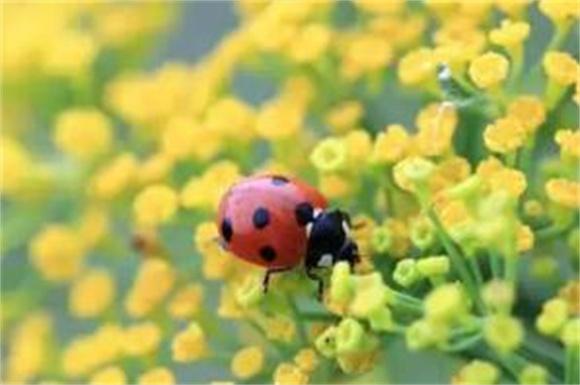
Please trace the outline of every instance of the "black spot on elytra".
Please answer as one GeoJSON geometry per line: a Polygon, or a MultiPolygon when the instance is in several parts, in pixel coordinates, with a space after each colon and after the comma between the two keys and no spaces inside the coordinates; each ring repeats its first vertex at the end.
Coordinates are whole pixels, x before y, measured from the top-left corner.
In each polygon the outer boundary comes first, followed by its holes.
{"type": "Polygon", "coordinates": [[[272,177],[272,184],[278,186],[284,185],[288,183],[289,183],[289,179],[283,176],[282,176],[277,175],[272,177]]]}
{"type": "Polygon", "coordinates": [[[307,202],[304,202],[299,204],[295,207],[295,213],[296,219],[298,223],[300,226],[304,226],[313,220],[313,208],[311,204],[307,202]]]}
{"type": "Polygon", "coordinates": [[[263,259],[268,262],[273,262],[276,258],[276,254],[275,250],[271,247],[269,246],[265,246],[260,249],[259,253],[262,259],[263,259]]]}
{"type": "Polygon", "coordinates": [[[252,217],[254,227],[258,229],[262,229],[266,227],[269,223],[270,221],[270,217],[269,212],[266,208],[262,207],[260,207],[255,210],[253,214],[253,219],[252,217]]]}
{"type": "Polygon", "coordinates": [[[224,218],[221,224],[221,232],[223,237],[228,243],[230,242],[233,235],[233,229],[231,221],[229,218],[224,218]]]}

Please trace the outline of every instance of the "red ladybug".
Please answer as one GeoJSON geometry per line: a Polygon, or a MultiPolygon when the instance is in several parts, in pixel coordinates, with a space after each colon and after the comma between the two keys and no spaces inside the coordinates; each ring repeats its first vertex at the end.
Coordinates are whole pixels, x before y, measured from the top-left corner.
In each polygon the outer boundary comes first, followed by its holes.
{"type": "Polygon", "coordinates": [[[358,249],[350,234],[351,224],[348,214],[340,210],[328,210],[326,198],[314,188],[296,179],[275,175],[261,175],[246,178],[231,187],[222,198],[217,221],[222,246],[238,257],[267,269],[264,279],[264,290],[267,290],[270,274],[291,269],[302,263],[308,276],[319,283],[319,294],[322,290],[322,279],[313,272],[314,268],[331,266],[340,260],[348,261],[352,266],[358,259],[358,249]]]}

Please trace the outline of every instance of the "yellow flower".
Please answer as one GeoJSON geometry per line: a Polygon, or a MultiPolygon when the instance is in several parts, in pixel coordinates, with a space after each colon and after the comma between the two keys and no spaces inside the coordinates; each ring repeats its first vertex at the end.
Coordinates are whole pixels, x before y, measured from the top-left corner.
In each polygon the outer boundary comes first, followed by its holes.
{"type": "Polygon", "coordinates": [[[52,319],[45,313],[32,313],[23,318],[9,336],[10,344],[4,363],[4,367],[6,374],[5,380],[8,379],[16,383],[26,383],[31,381],[40,372],[48,357],[48,344],[52,326],[52,319]]]}
{"type": "Polygon", "coordinates": [[[517,230],[517,250],[520,252],[528,251],[532,249],[534,245],[534,238],[535,240],[534,234],[530,227],[525,225],[520,225],[517,230]]]}
{"type": "Polygon", "coordinates": [[[94,175],[91,182],[91,191],[96,198],[108,200],[114,198],[120,194],[132,184],[137,171],[137,162],[134,156],[128,153],[124,153],[116,157],[94,175]]]}
{"type": "Polygon", "coordinates": [[[101,385],[99,384],[108,385],[123,385],[128,383],[126,373],[121,367],[117,366],[108,366],[100,370],[91,376],[89,383],[93,385],[101,385]]]}
{"type": "Polygon", "coordinates": [[[485,361],[475,360],[465,366],[456,374],[452,377],[451,382],[454,385],[459,385],[478,384],[482,383],[487,384],[492,384],[496,383],[499,377],[500,373],[496,366],[485,361]]]}
{"type": "Polygon", "coordinates": [[[26,180],[26,176],[30,173],[32,165],[32,159],[26,149],[16,140],[3,135],[0,139],[0,192],[3,194],[14,194],[22,188],[26,180]]]}
{"type": "Polygon", "coordinates": [[[257,346],[250,346],[237,351],[233,356],[231,364],[231,372],[237,377],[243,379],[248,379],[259,373],[263,367],[265,359],[265,355],[263,349],[257,346]]]}
{"type": "Polygon", "coordinates": [[[503,154],[512,152],[523,146],[526,136],[526,132],[519,119],[507,116],[509,117],[499,119],[494,123],[487,126],[484,132],[484,141],[487,148],[492,151],[503,154]]]}
{"type": "Polygon", "coordinates": [[[497,8],[509,16],[516,19],[522,17],[524,12],[529,6],[532,2],[531,0],[511,0],[513,1],[496,0],[495,4],[497,8]]]}
{"type": "Polygon", "coordinates": [[[518,119],[523,127],[527,134],[531,134],[537,130],[539,126],[545,122],[546,116],[546,111],[543,103],[537,96],[525,95],[524,96],[520,96],[511,102],[508,107],[508,116],[518,119]]]}
{"type": "Polygon", "coordinates": [[[390,125],[386,127],[384,132],[380,132],[376,138],[371,156],[372,160],[378,163],[394,163],[402,159],[409,145],[410,140],[407,132],[403,126],[399,125],[390,125]]]}
{"type": "Polygon", "coordinates": [[[542,64],[548,78],[563,86],[568,86],[577,82],[580,77],[580,66],[573,56],[566,52],[550,51],[544,55],[542,64]]]}
{"type": "Polygon", "coordinates": [[[320,141],[316,147],[313,150],[310,156],[310,160],[316,169],[322,172],[333,172],[342,169],[346,165],[348,153],[347,152],[347,147],[343,139],[334,137],[330,137],[320,141]]]}
{"type": "Polygon", "coordinates": [[[482,54],[471,61],[469,68],[469,75],[471,79],[479,88],[486,89],[492,88],[499,85],[507,77],[509,69],[509,62],[503,55],[493,52],[487,52],[482,54]]]}
{"type": "Polygon", "coordinates": [[[416,124],[419,129],[416,139],[419,150],[423,156],[437,156],[442,155],[450,151],[452,144],[453,135],[458,121],[457,112],[453,107],[449,107],[439,104],[431,104],[420,111],[416,119],[416,124]]]}
{"type": "Polygon", "coordinates": [[[301,28],[290,43],[288,54],[291,60],[297,63],[310,63],[320,59],[329,45],[332,36],[332,32],[326,25],[318,23],[312,23],[301,28]]]}
{"type": "Polygon", "coordinates": [[[346,145],[348,154],[348,162],[351,167],[358,169],[365,164],[372,149],[372,140],[370,135],[367,131],[360,129],[351,131],[343,137],[345,145],[346,145]]]}
{"type": "Polygon", "coordinates": [[[46,45],[45,57],[43,59],[44,70],[49,74],[58,76],[73,77],[81,75],[87,72],[91,67],[98,53],[99,48],[93,36],[87,33],[72,30],[63,33],[49,44],[46,45]]]}
{"type": "Polygon", "coordinates": [[[340,133],[347,131],[356,126],[364,112],[363,107],[360,102],[353,100],[349,101],[346,101],[330,110],[325,117],[325,121],[335,132],[340,133]]]}
{"type": "Polygon", "coordinates": [[[140,166],[137,173],[137,178],[140,184],[149,184],[159,182],[170,174],[175,163],[174,159],[166,154],[162,153],[157,153],[146,159],[140,166]]]}
{"type": "Polygon", "coordinates": [[[569,1],[561,0],[541,0],[539,3],[539,10],[545,15],[553,22],[558,24],[563,22],[569,19],[578,19],[580,15],[580,3],[576,0],[569,1]]]}
{"type": "Polygon", "coordinates": [[[309,376],[305,373],[297,366],[293,364],[289,363],[280,363],[277,367],[274,373],[274,377],[273,381],[275,385],[303,385],[308,384],[309,380],[309,376]]]}
{"type": "Polygon", "coordinates": [[[156,367],[151,369],[140,375],[137,382],[141,385],[156,385],[161,384],[172,385],[176,383],[174,375],[168,368],[164,367],[156,367]]]}
{"type": "Polygon", "coordinates": [[[105,238],[105,237],[109,232],[109,217],[104,208],[97,205],[92,205],[86,209],[82,216],[78,231],[79,236],[81,239],[85,249],[90,249],[94,247],[105,238]]]}
{"type": "Polygon", "coordinates": [[[162,341],[162,333],[160,328],[154,323],[150,321],[126,327],[122,342],[122,348],[124,353],[129,356],[144,356],[156,351],[162,341]]]}
{"type": "Polygon", "coordinates": [[[295,338],[296,334],[296,325],[293,319],[287,316],[283,315],[275,315],[277,316],[268,317],[260,321],[268,339],[287,342],[291,341],[295,338]]]}
{"type": "Polygon", "coordinates": [[[319,176],[319,181],[318,186],[320,190],[327,198],[332,199],[339,198],[347,196],[352,193],[353,187],[348,179],[336,174],[323,174],[319,176]]]}
{"type": "Polygon", "coordinates": [[[175,191],[166,185],[159,184],[148,187],[137,195],[134,202],[133,207],[136,222],[141,226],[154,226],[169,222],[175,216],[178,206],[178,197],[175,191]]]}
{"type": "Polygon", "coordinates": [[[200,177],[194,177],[188,181],[181,191],[181,202],[184,207],[189,208],[204,208],[213,210],[217,210],[217,207],[221,198],[228,188],[233,184],[241,177],[239,167],[236,163],[229,161],[221,161],[212,164],[200,177]]]}
{"type": "Polygon", "coordinates": [[[524,173],[519,170],[506,167],[496,158],[490,156],[489,158],[479,163],[476,173],[486,185],[490,187],[492,191],[496,191],[503,190],[508,192],[518,198],[523,193],[527,186],[527,182],[524,173]]]}
{"type": "Polygon", "coordinates": [[[573,209],[578,209],[580,206],[580,184],[577,182],[561,178],[556,179],[551,179],[546,183],[545,188],[549,199],[558,204],[573,209]]]}
{"type": "Polygon", "coordinates": [[[70,292],[69,301],[69,309],[72,314],[79,318],[93,318],[103,313],[110,305],[114,298],[115,290],[115,283],[108,270],[102,269],[95,269],[87,273],[74,282],[70,292]]]}
{"type": "Polygon", "coordinates": [[[267,140],[274,141],[288,138],[300,131],[303,121],[305,112],[302,106],[294,102],[288,101],[284,99],[278,99],[269,102],[260,109],[256,121],[256,131],[259,136],[267,140]]]}
{"type": "Polygon", "coordinates": [[[79,160],[92,160],[95,156],[105,154],[110,148],[113,140],[112,135],[112,126],[107,116],[97,109],[91,108],[74,108],[65,111],[58,116],[55,126],[54,141],[57,147],[65,154],[79,160]]]}
{"type": "Polygon", "coordinates": [[[318,366],[320,362],[317,354],[315,350],[311,348],[303,348],[298,352],[294,358],[294,361],[299,368],[306,373],[312,373],[318,366]]]}
{"type": "Polygon", "coordinates": [[[518,377],[519,384],[533,385],[548,384],[548,374],[546,369],[540,365],[536,364],[527,364],[521,371],[518,377]]]}
{"type": "MultiPolygon", "coordinates": [[[[172,159],[180,160],[191,156],[194,150],[194,147],[199,146],[199,142],[196,142],[195,131],[200,129],[199,125],[192,119],[188,117],[177,116],[172,118],[167,124],[163,131],[160,144],[162,153],[172,159]]],[[[199,147],[207,147],[211,148],[216,147],[212,141],[210,141],[199,147]]]]}
{"type": "Polygon", "coordinates": [[[174,337],[171,348],[172,348],[172,358],[177,362],[191,362],[196,361],[204,357],[207,353],[208,348],[207,346],[205,333],[197,323],[190,323],[186,329],[180,332],[174,337]]]}
{"type": "Polygon", "coordinates": [[[530,26],[527,22],[521,21],[513,21],[509,20],[503,20],[500,27],[491,31],[489,36],[492,43],[503,47],[510,48],[515,47],[523,43],[529,35],[530,30],[530,26]]]}
{"type": "Polygon", "coordinates": [[[85,375],[103,365],[111,362],[119,358],[122,351],[122,343],[125,335],[119,326],[112,324],[105,324],[95,331],[93,334],[77,337],[65,348],[62,358],[62,362],[64,373],[68,376],[75,378],[79,376],[85,375]]]}
{"type": "Polygon", "coordinates": [[[82,270],[84,252],[81,239],[76,232],[66,226],[58,225],[50,225],[34,238],[30,245],[30,257],[33,264],[39,271],[44,278],[50,281],[65,281],[75,277],[82,270]]]}
{"type": "Polygon", "coordinates": [[[391,61],[393,57],[392,48],[386,40],[378,35],[368,34],[359,34],[348,38],[342,48],[342,73],[345,78],[349,80],[355,80],[365,73],[379,70],[386,67],[391,61]]]}
{"type": "Polygon", "coordinates": [[[435,80],[437,63],[434,51],[429,48],[422,47],[408,53],[400,60],[397,71],[398,77],[402,84],[407,85],[420,85],[435,80]]]}
{"type": "Polygon", "coordinates": [[[556,143],[560,146],[560,152],[563,157],[580,158],[580,130],[559,130],[556,132],[555,139],[556,143]]]}
{"type": "Polygon", "coordinates": [[[135,280],[125,300],[125,305],[127,313],[133,317],[142,317],[148,314],[156,308],[167,296],[174,285],[176,274],[173,268],[169,263],[154,256],[147,259],[141,266],[138,272],[135,280]]]}
{"type": "Polygon", "coordinates": [[[168,305],[168,311],[171,316],[176,319],[187,319],[197,314],[201,308],[203,299],[203,286],[198,283],[193,283],[185,286],[178,291],[171,300],[168,305]]]}
{"type": "Polygon", "coordinates": [[[254,129],[255,112],[251,106],[241,99],[233,97],[223,97],[209,107],[203,125],[205,129],[216,132],[226,137],[235,139],[243,142],[247,142],[255,137],[256,133],[254,129]]]}

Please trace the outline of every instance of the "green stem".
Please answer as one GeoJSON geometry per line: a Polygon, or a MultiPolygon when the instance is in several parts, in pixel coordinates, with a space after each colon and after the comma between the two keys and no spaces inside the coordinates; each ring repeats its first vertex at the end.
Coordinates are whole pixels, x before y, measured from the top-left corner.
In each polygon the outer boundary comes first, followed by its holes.
{"type": "Polygon", "coordinates": [[[483,337],[483,333],[480,331],[475,334],[467,337],[455,343],[448,345],[445,349],[445,351],[450,352],[457,352],[462,351],[468,349],[472,347],[481,341],[483,337]]]}
{"type": "Polygon", "coordinates": [[[460,253],[457,247],[454,245],[452,240],[445,230],[440,220],[434,210],[431,207],[428,211],[428,215],[433,222],[438,236],[461,280],[464,284],[476,308],[480,314],[485,313],[485,307],[480,295],[480,291],[465,262],[465,258],[460,253]]]}
{"type": "Polygon", "coordinates": [[[580,384],[580,350],[578,346],[574,346],[572,347],[567,347],[565,351],[566,356],[565,359],[565,384],[580,384]]]}
{"type": "Polygon", "coordinates": [[[489,260],[492,277],[495,279],[499,279],[502,277],[502,273],[501,258],[495,251],[492,251],[488,256],[489,260]]]}
{"type": "Polygon", "coordinates": [[[474,275],[477,286],[480,287],[482,286],[484,282],[482,274],[476,259],[473,257],[467,259],[468,263],[468,267],[473,275],[474,275]]]}
{"type": "Polygon", "coordinates": [[[295,320],[297,326],[298,334],[299,335],[301,344],[305,345],[308,341],[308,337],[305,324],[304,319],[301,313],[293,296],[287,295],[287,299],[295,320]]]}

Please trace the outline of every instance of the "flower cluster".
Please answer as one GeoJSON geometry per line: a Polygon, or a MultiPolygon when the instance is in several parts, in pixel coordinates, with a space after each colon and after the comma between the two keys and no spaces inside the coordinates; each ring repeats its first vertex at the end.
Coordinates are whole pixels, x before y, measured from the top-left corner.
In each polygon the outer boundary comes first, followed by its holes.
{"type": "Polygon", "coordinates": [[[191,21],[184,9],[198,4],[171,2],[3,2],[1,177],[2,220],[2,381],[9,383],[266,383],[425,382],[416,365],[439,368],[428,381],[447,383],[578,383],[580,354],[579,283],[580,138],[578,112],[580,85],[578,49],[579,0],[385,1],[240,1],[228,5],[238,13],[237,25],[195,63],[164,58],[152,68],[151,61],[168,38],[178,38],[191,21]],[[295,176],[317,187],[333,205],[350,212],[361,261],[352,267],[344,261],[320,272],[325,288],[321,299],[301,268],[272,277],[267,293],[263,287],[263,272],[220,248],[215,220],[221,197],[233,183],[248,175],[266,172],[295,176]]]}

